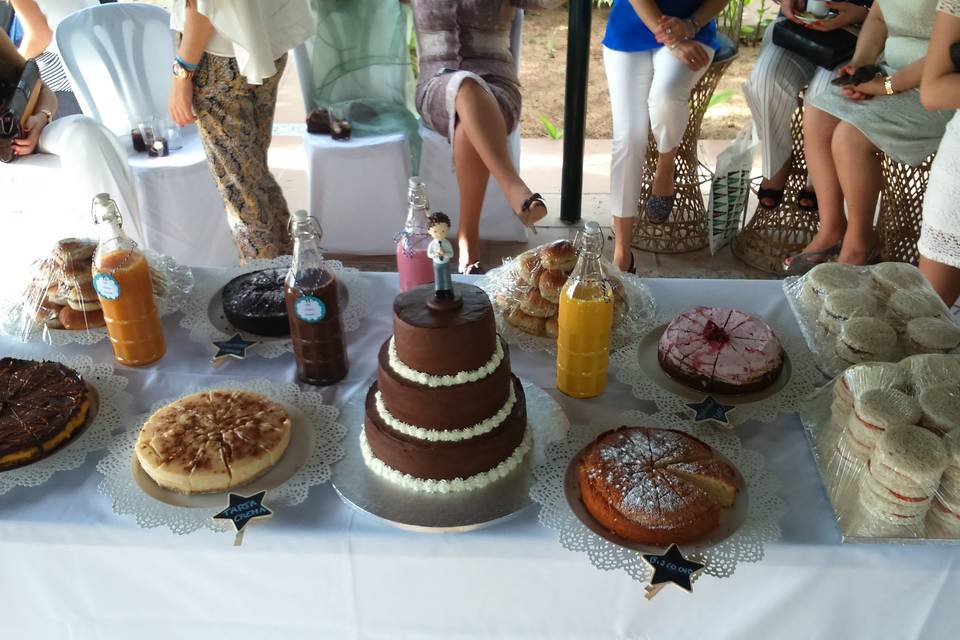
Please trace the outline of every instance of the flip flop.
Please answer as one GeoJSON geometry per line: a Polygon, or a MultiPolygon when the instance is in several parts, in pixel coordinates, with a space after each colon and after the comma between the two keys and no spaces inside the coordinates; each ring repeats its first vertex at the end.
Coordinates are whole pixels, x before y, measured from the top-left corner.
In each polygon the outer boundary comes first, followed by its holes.
{"type": "Polygon", "coordinates": [[[477,261],[461,267],[460,270],[461,275],[482,275],[486,273],[487,269],[481,265],[479,261],[477,261]]]}
{"type": "Polygon", "coordinates": [[[672,211],[676,198],[675,194],[667,196],[660,196],[652,195],[648,197],[645,209],[645,215],[650,223],[659,225],[667,221],[672,211]]]}
{"type": "Polygon", "coordinates": [[[772,210],[777,208],[782,202],[784,195],[784,189],[759,188],[757,192],[758,200],[761,207],[772,210]],[[768,205],[763,202],[768,199],[773,204],[768,205]]]}
{"type": "Polygon", "coordinates": [[[783,267],[786,276],[801,276],[805,274],[816,266],[828,262],[835,261],[839,255],[842,243],[838,243],[827,249],[819,251],[804,252],[790,257],[784,260],[783,267]]]}

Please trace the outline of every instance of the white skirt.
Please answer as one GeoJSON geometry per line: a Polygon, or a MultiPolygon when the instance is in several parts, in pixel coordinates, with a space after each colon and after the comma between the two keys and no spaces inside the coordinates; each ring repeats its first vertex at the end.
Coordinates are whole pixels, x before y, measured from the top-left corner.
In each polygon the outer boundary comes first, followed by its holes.
{"type": "Polygon", "coordinates": [[[949,122],[931,168],[929,184],[924,201],[921,234],[918,246],[920,254],[928,259],[960,269],[960,116],[956,115],[949,122]]]}

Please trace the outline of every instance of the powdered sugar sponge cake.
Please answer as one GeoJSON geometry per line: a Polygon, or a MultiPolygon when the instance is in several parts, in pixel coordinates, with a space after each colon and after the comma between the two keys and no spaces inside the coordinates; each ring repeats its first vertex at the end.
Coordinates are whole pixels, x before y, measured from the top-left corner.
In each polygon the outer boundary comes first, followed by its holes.
{"type": "Polygon", "coordinates": [[[715,393],[732,394],[760,391],[776,381],[783,367],[783,350],[779,339],[765,322],[755,316],[734,309],[699,306],[684,311],[670,323],[661,337],[658,348],[658,360],[663,370],[674,379],[691,388],[715,393]]]}
{"type": "Polygon", "coordinates": [[[457,284],[457,291],[462,297],[463,307],[445,311],[432,311],[425,302],[434,292],[431,284],[402,293],[394,300],[394,334],[380,348],[377,381],[368,390],[361,447],[365,462],[376,474],[413,492],[444,493],[479,489],[505,476],[520,466],[531,447],[532,437],[527,427],[525,396],[519,380],[511,373],[508,347],[497,334],[493,309],[487,295],[475,286],[457,284]]]}

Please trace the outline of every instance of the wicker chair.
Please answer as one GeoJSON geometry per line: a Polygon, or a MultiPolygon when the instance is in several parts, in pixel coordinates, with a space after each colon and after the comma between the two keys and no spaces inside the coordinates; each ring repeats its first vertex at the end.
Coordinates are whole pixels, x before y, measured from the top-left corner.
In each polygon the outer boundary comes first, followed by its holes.
{"type": "Polygon", "coordinates": [[[698,250],[708,245],[707,217],[700,186],[712,178],[712,172],[699,162],[697,145],[703,119],[711,98],[724,72],[737,56],[743,5],[743,0],[731,0],[727,8],[717,19],[719,32],[728,39],[731,46],[729,54],[715,60],[693,89],[690,100],[690,118],[675,160],[675,204],[670,218],[662,224],[652,224],[646,219],[643,210],[651,189],[658,153],[654,139],[650,135],[638,206],[638,214],[635,218],[632,243],[635,248],[658,253],[678,253],[698,250]]]}
{"type": "Polygon", "coordinates": [[[936,154],[929,156],[918,168],[900,163],[882,154],[883,185],[877,229],[879,238],[880,254],[883,260],[905,262],[916,264],[919,256],[917,245],[919,238],[922,219],[923,200],[928,186],[930,167],[936,154]]]}
{"type": "Polygon", "coordinates": [[[798,206],[797,199],[799,192],[806,187],[807,173],[803,145],[803,97],[798,95],[798,107],[793,116],[791,130],[793,143],[789,164],[789,171],[782,201],[776,208],[770,209],[758,205],[751,220],[731,244],[732,251],[744,263],[760,270],[779,275],[783,273],[782,263],[784,259],[801,251],[812,239],[820,226],[817,211],[805,211],[798,206]]]}

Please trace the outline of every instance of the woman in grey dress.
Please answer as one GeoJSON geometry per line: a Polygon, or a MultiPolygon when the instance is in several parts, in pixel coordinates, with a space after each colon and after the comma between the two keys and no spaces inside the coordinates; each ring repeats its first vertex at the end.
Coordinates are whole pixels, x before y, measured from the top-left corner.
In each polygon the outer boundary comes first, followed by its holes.
{"type": "Polygon", "coordinates": [[[458,236],[460,271],[466,273],[478,272],[479,238],[479,219],[488,180],[491,174],[501,187],[515,213],[528,227],[545,217],[547,210],[540,196],[531,192],[514,168],[507,146],[507,135],[518,125],[521,106],[521,92],[510,49],[511,28],[517,8],[550,8],[560,5],[562,0],[409,0],[413,10],[419,53],[419,79],[416,95],[416,106],[426,125],[450,140],[460,195],[460,221],[458,236]]]}
{"type": "Polygon", "coordinates": [[[877,238],[873,223],[882,180],[880,152],[908,165],[917,166],[937,149],[951,114],[942,112],[928,112],[921,103],[919,89],[922,69],[932,31],[937,0],[875,0],[861,31],[853,58],[839,73],[846,74],[866,65],[879,64],[883,72],[863,84],[831,89],[814,97],[806,108],[804,118],[805,157],[819,203],[820,229],[803,253],[790,259],[788,271],[795,274],[804,272],[816,264],[837,258],[839,262],[856,265],[867,264],[877,258],[877,238]]]}

